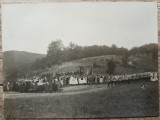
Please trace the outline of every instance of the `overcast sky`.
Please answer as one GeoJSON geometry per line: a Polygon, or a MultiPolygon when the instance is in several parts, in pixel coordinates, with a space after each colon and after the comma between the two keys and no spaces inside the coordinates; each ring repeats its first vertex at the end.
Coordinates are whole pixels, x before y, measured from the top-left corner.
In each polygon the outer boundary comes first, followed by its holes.
{"type": "Polygon", "coordinates": [[[79,45],[85,46],[94,45],[106,45],[110,46],[115,43],[118,47],[122,46],[130,49],[135,46],[140,46],[144,44],[151,43],[158,43],[157,34],[157,8],[156,3],[138,2],[137,3],[133,2],[123,3],[125,2],[117,2],[113,3],[107,2],[98,2],[100,3],[92,2],[81,2],[77,3],[54,3],[50,4],[46,3],[32,4],[14,4],[2,5],[2,29],[3,47],[3,51],[14,50],[25,51],[37,53],[45,53],[46,55],[48,44],[57,39],[61,39],[66,47],[71,41],[79,45]]]}

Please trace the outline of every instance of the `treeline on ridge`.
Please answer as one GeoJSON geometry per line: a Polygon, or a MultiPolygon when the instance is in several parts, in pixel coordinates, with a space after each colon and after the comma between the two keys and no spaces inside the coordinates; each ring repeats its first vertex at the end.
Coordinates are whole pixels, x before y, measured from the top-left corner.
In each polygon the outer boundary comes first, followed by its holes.
{"type": "Polygon", "coordinates": [[[57,41],[53,41],[49,44],[47,53],[46,57],[39,59],[38,59],[32,64],[31,68],[32,70],[43,69],[47,67],[51,67],[51,66],[56,64],[60,64],[63,62],[65,62],[80,59],[90,57],[100,56],[105,55],[123,55],[124,57],[124,63],[126,59],[127,61],[127,57],[131,55],[142,54],[148,54],[152,55],[152,59],[155,60],[156,63],[158,59],[158,44],[154,43],[147,44],[139,47],[135,47],[129,50],[127,48],[121,47],[120,48],[118,47],[114,44],[110,47],[105,45],[101,46],[96,45],[90,46],[81,46],[71,42],[70,41],[69,45],[66,47],[65,48],[61,40],[55,40],[57,41]]]}

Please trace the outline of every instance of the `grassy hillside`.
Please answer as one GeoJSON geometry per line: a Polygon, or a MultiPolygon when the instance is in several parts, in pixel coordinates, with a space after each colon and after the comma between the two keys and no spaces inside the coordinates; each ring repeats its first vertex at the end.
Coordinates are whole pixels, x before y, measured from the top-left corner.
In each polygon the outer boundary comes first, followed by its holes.
{"type": "Polygon", "coordinates": [[[115,62],[116,66],[115,70],[115,74],[135,73],[142,72],[153,71],[157,71],[158,67],[158,64],[154,61],[156,60],[152,60],[152,56],[151,55],[141,54],[139,55],[135,55],[129,56],[128,61],[127,60],[128,64],[127,66],[124,66],[122,61],[123,57],[124,56],[109,55],[93,57],[90,57],[77,60],[66,62],[64,62],[59,65],[53,66],[50,68],[45,70],[45,72],[50,71],[50,72],[63,71],[75,71],[79,69],[79,66],[89,66],[93,66],[93,67],[93,72],[96,74],[106,74],[106,72],[108,68],[107,64],[110,59],[111,61],[111,59],[115,62]],[[96,66],[94,66],[93,65],[93,63],[96,63],[96,66]]]}
{"type": "Polygon", "coordinates": [[[23,51],[7,51],[3,53],[3,57],[4,69],[5,72],[11,69],[17,68],[18,67],[22,65],[29,64],[36,60],[38,58],[42,58],[46,56],[43,54],[31,53],[23,51]]]}

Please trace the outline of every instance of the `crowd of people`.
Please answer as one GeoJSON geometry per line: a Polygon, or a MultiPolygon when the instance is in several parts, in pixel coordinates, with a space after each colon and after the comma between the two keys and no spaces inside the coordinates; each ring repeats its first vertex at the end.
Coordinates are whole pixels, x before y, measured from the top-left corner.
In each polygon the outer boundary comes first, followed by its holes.
{"type": "Polygon", "coordinates": [[[19,79],[13,84],[12,84],[8,82],[5,85],[5,90],[10,91],[10,90],[14,91],[23,92],[55,92],[63,90],[63,87],[71,85],[92,85],[101,84],[105,84],[109,87],[116,86],[114,85],[121,84],[119,85],[127,84],[131,84],[140,81],[158,81],[158,73],[156,72],[146,72],[144,73],[127,74],[121,75],[94,75],[96,74],[88,75],[71,75],[73,74],[65,75],[60,75],[52,77],[49,77],[45,76],[41,77],[35,76],[31,78],[23,78],[19,79]]]}

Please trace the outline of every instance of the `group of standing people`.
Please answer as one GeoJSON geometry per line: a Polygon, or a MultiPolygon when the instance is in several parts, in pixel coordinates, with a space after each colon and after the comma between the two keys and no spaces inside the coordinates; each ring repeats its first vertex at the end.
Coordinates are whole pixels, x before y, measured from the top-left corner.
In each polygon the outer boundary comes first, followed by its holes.
{"type": "Polygon", "coordinates": [[[63,87],[71,85],[85,85],[83,84],[90,85],[103,84],[103,83],[109,86],[113,86],[116,84],[127,84],[134,83],[140,81],[158,81],[158,73],[156,72],[146,72],[144,73],[127,74],[121,75],[94,75],[96,74],[88,75],[66,75],[58,76],[51,78],[46,77],[40,78],[42,77],[36,77],[30,78],[20,79],[13,84],[12,85],[8,82],[6,85],[6,90],[9,91],[11,90],[21,92],[54,92],[61,91],[63,87]]]}
{"type": "Polygon", "coordinates": [[[133,82],[139,80],[145,80],[143,81],[147,80],[156,81],[158,80],[158,76],[157,72],[146,72],[144,73],[138,73],[132,74],[116,75],[97,75],[93,74],[95,75],[84,76],[86,75],[82,76],[71,75],[69,76],[63,76],[59,77],[60,82],[61,80],[62,85],[71,85],[88,84],[96,84],[109,83],[107,84],[111,83],[115,83],[114,82],[116,83],[123,82],[121,83],[126,82],[126,83],[133,82]]]}

